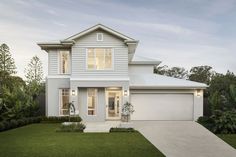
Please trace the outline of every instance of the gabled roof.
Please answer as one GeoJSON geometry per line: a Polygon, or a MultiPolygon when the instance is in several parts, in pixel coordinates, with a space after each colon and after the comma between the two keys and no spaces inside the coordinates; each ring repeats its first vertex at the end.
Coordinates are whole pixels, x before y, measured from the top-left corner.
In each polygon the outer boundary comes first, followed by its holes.
{"type": "Polygon", "coordinates": [[[162,62],[161,61],[151,58],[140,56],[135,54],[133,58],[132,59],[129,64],[136,64],[145,65],[143,64],[150,65],[158,65],[162,62]]]}
{"type": "Polygon", "coordinates": [[[196,82],[187,80],[170,77],[162,75],[154,74],[142,74],[144,75],[138,74],[131,74],[130,77],[130,88],[133,89],[204,89],[208,87],[206,84],[196,82]]]}
{"type": "Polygon", "coordinates": [[[125,35],[110,28],[101,24],[97,24],[97,25],[91,27],[85,30],[70,37],[63,40],[61,40],[50,42],[41,42],[37,43],[41,48],[42,49],[46,50],[56,48],[65,48],[70,47],[75,44],[75,39],[79,38],[95,30],[100,29],[101,29],[119,38],[123,39],[125,44],[127,44],[128,48],[129,55],[130,54],[134,54],[137,46],[138,45],[138,41],[125,35]]]}
{"type": "Polygon", "coordinates": [[[104,30],[122,39],[129,41],[137,41],[135,40],[134,39],[127,36],[108,27],[101,24],[97,24],[97,25],[91,27],[85,30],[74,35],[70,37],[65,39],[65,41],[68,41],[76,39],[89,33],[95,30],[100,29],[104,30]]]}

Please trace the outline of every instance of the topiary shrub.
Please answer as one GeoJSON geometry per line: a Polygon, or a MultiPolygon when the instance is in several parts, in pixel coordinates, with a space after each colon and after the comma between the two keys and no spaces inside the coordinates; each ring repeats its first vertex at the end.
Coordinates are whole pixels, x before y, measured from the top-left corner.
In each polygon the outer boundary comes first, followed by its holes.
{"type": "MultiPolygon", "coordinates": [[[[42,117],[42,121],[40,122],[47,123],[56,123],[69,122],[69,116],[63,116],[59,117],[52,116],[48,117],[42,117]]],[[[70,122],[81,122],[82,120],[80,116],[71,116],[70,118],[70,122]]]]}
{"type": "Polygon", "coordinates": [[[8,121],[4,121],[2,122],[4,125],[4,130],[6,130],[10,129],[10,123],[8,121]]]}
{"type": "Polygon", "coordinates": [[[137,131],[133,128],[121,128],[115,127],[117,128],[112,128],[111,127],[110,132],[135,132],[137,131]]]}

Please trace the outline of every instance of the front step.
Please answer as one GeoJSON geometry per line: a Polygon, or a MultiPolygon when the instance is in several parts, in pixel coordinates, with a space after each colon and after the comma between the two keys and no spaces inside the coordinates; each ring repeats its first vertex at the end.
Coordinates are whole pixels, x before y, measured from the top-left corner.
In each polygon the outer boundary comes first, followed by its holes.
{"type": "Polygon", "coordinates": [[[110,128],[115,127],[119,127],[120,125],[120,121],[108,121],[104,122],[87,122],[83,123],[87,126],[86,127],[84,131],[86,133],[108,133],[110,130],[110,128]]]}

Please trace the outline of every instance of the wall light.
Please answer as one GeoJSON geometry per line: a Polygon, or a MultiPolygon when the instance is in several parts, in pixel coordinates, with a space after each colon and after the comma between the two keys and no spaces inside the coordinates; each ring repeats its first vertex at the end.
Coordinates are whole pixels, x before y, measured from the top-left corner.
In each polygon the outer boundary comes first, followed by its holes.
{"type": "Polygon", "coordinates": [[[72,90],[72,96],[75,96],[75,90],[72,90]]]}
{"type": "Polygon", "coordinates": [[[201,95],[201,90],[199,88],[197,91],[197,96],[200,97],[201,95]]]}
{"type": "Polygon", "coordinates": [[[124,96],[128,96],[128,90],[124,90],[123,93],[124,96]]]}

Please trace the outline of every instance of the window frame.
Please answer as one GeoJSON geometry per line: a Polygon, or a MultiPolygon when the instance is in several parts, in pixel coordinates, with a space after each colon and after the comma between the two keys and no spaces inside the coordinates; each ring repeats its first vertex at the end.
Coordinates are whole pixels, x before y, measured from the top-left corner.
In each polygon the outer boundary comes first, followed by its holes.
{"type": "Polygon", "coordinates": [[[87,88],[87,104],[86,102],[87,106],[87,110],[86,113],[87,111],[87,116],[93,116],[97,116],[97,112],[98,98],[98,88],[87,88]],[[95,97],[95,102],[96,102],[94,106],[94,110],[93,108],[95,114],[91,115],[89,115],[89,112],[88,111],[92,109],[89,109],[88,101],[89,103],[88,98],[89,100],[89,90],[91,90],[92,89],[96,91],[95,94],[96,92],[95,97]]]}
{"type": "Polygon", "coordinates": [[[70,114],[68,113],[67,115],[61,114],[61,110],[65,110],[67,109],[62,109],[62,98],[63,94],[62,96],[62,90],[66,90],[64,89],[68,90],[69,103],[70,101],[70,88],[59,88],[59,116],[67,116],[70,114]]]}
{"type": "MultiPolygon", "coordinates": [[[[85,62],[86,66],[86,70],[89,71],[113,71],[114,69],[114,48],[110,47],[88,47],[90,48],[86,48],[86,64],[85,62]],[[95,64],[93,69],[89,69],[88,66],[88,50],[90,49],[111,49],[111,59],[112,63],[111,64],[111,68],[107,69],[103,68],[105,69],[95,69],[95,64]]],[[[96,53],[94,56],[94,63],[96,63],[95,58],[96,60],[96,53]]],[[[105,56],[104,54],[104,58],[105,60],[105,56]]]]}
{"type": "Polygon", "coordinates": [[[69,50],[65,50],[61,49],[63,50],[58,50],[58,74],[61,75],[70,75],[71,73],[71,51],[69,50]],[[62,52],[65,51],[69,52],[68,63],[69,61],[68,66],[68,72],[66,73],[62,73],[62,52]]]}

